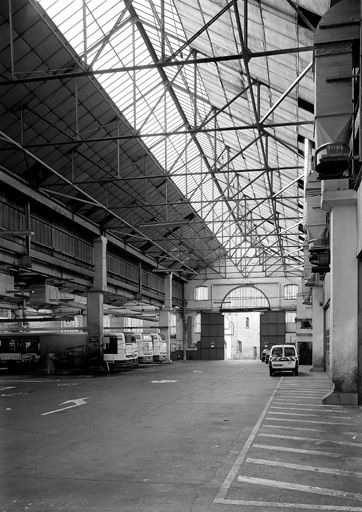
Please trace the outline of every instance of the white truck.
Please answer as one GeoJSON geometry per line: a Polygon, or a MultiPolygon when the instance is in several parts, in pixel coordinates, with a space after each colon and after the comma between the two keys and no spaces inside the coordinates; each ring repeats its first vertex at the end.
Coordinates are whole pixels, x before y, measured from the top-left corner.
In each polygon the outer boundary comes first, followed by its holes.
{"type": "Polygon", "coordinates": [[[138,364],[138,356],[137,341],[133,333],[127,334],[129,333],[114,333],[110,334],[106,334],[103,338],[103,359],[109,369],[110,365],[115,367],[118,366],[132,366],[138,364]]]}

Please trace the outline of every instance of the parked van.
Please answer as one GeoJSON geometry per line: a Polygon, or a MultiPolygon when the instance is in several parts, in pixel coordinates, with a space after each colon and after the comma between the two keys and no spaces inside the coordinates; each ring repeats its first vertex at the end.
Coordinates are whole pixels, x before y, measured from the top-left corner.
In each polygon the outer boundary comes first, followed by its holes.
{"type": "Polygon", "coordinates": [[[138,332],[134,332],[133,334],[134,334],[136,341],[137,345],[138,357],[138,363],[143,363],[143,342],[142,333],[138,332]]]}
{"type": "Polygon", "coordinates": [[[150,334],[142,333],[142,337],[143,355],[143,363],[152,363],[153,361],[153,343],[152,338],[150,334]]]}
{"type": "Polygon", "coordinates": [[[151,335],[149,334],[139,332],[135,332],[134,335],[137,343],[138,353],[138,363],[153,363],[153,344],[151,335]]]}
{"type": "Polygon", "coordinates": [[[161,358],[161,348],[162,340],[161,336],[157,333],[150,333],[152,339],[153,345],[153,362],[160,362],[161,358]]]}
{"type": "Polygon", "coordinates": [[[273,345],[270,350],[269,363],[269,373],[271,377],[277,372],[283,372],[287,371],[293,372],[297,377],[299,366],[299,360],[295,345],[280,344],[282,345],[273,345]]]}
{"type": "Polygon", "coordinates": [[[160,362],[165,361],[167,361],[167,344],[165,340],[161,337],[160,354],[160,362]]]}
{"type": "Polygon", "coordinates": [[[103,339],[103,360],[107,365],[118,366],[136,365],[138,362],[138,357],[137,342],[134,335],[128,336],[128,334],[122,333],[114,333],[110,334],[106,334],[103,339]]]}

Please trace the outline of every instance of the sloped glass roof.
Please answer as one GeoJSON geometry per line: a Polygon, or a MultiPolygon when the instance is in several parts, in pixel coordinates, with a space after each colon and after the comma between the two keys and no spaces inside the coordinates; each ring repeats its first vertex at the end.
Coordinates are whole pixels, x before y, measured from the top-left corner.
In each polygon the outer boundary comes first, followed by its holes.
{"type": "MultiPolygon", "coordinates": [[[[300,275],[303,263],[302,252],[304,236],[299,228],[303,212],[303,139],[313,139],[313,113],[298,108],[298,98],[313,102],[313,85],[308,72],[312,51],[285,51],[268,56],[268,50],[285,50],[312,44],[313,32],[298,26],[296,11],[286,2],[277,8],[269,2],[249,3],[248,10],[240,13],[236,6],[223,1],[207,0],[200,5],[192,0],[63,0],[37,0],[84,62],[84,69],[93,70],[99,82],[143,141],[195,210],[227,250],[232,261],[245,276],[256,274],[300,275]],[[242,59],[245,48],[262,54],[256,58],[242,59]],[[284,95],[277,109],[272,107],[284,95]],[[307,78],[298,79],[304,71],[307,78]]],[[[319,9],[327,9],[327,1],[319,9]]]]}

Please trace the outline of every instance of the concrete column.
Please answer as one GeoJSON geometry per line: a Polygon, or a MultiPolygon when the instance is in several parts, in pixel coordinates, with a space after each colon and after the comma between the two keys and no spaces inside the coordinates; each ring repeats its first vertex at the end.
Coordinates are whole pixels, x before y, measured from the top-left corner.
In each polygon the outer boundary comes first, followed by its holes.
{"type": "Polygon", "coordinates": [[[88,291],[87,298],[87,331],[89,337],[98,338],[101,343],[103,336],[103,295],[107,288],[106,248],[107,240],[105,237],[101,237],[95,241],[93,246],[94,266],[94,278],[93,287],[88,291]]]}
{"type": "Polygon", "coordinates": [[[164,280],[165,298],[164,307],[160,311],[160,334],[164,336],[166,341],[167,349],[167,358],[170,359],[170,314],[172,310],[172,273],[165,275],[164,280]]]}
{"type": "Polygon", "coordinates": [[[323,298],[323,287],[319,285],[312,288],[312,318],[313,336],[312,351],[313,357],[312,361],[313,365],[310,371],[313,372],[321,372],[325,371],[324,337],[324,321],[323,298]]]}
{"type": "Polygon", "coordinates": [[[356,193],[352,190],[340,190],[334,191],[330,190],[323,195],[323,207],[327,206],[330,210],[331,284],[330,297],[331,318],[330,337],[331,364],[330,374],[334,387],[334,391],[322,401],[327,404],[358,405],[357,380],[358,370],[357,366],[358,356],[358,271],[357,248],[357,214],[356,193]]]}

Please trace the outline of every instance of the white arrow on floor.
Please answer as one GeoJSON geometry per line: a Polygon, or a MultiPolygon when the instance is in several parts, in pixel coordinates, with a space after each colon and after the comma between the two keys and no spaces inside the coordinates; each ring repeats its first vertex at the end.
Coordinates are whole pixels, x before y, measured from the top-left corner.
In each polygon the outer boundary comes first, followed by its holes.
{"type": "Polygon", "coordinates": [[[76,399],[68,400],[58,405],[64,405],[70,403],[74,404],[62,408],[40,414],[44,416],[48,415],[66,410],[72,408],[87,404],[86,400],[90,397],[83,397],[85,398],[80,398],[76,399]]]}

